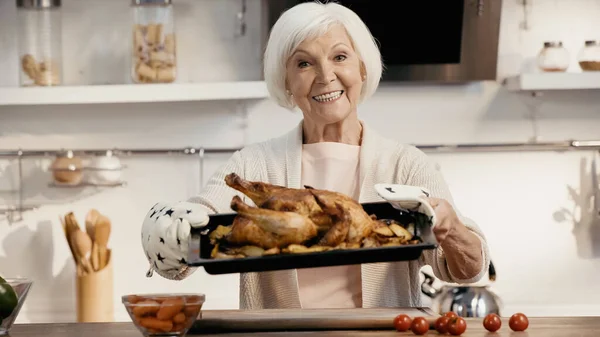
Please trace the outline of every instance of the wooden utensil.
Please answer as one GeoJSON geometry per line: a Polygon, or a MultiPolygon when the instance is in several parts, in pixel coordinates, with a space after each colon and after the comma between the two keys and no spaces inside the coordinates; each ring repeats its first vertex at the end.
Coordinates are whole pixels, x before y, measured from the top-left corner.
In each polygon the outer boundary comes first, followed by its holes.
{"type": "Polygon", "coordinates": [[[92,241],[95,241],[95,225],[100,214],[96,209],[92,209],[86,214],[85,225],[87,234],[89,235],[92,241]]]}
{"type": "Polygon", "coordinates": [[[91,256],[90,257],[92,267],[94,271],[98,271],[101,269],[100,266],[100,259],[99,255],[100,255],[97,243],[93,241],[92,244],[91,256]]]}
{"type": "Polygon", "coordinates": [[[71,234],[71,239],[73,243],[75,252],[77,256],[79,263],[84,269],[85,273],[90,273],[94,271],[90,263],[89,259],[91,254],[92,246],[92,242],[89,236],[84,232],[78,229],[71,234]]]}
{"type": "Polygon", "coordinates": [[[111,231],[111,223],[109,219],[104,215],[100,214],[97,219],[95,226],[95,242],[97,246],[98,251],[99,263],[99,270],[105,267],[108,261],[108,249],[107,247],[111,231]]]}
{"type": "Polygon", "coordinates": [[[98,271],[100,268],[99,255],[99,251],[95,236],[95,229],[96,223],[100,215],[100,213],[95,209],[91,209],[86,216],[85,222],[86,232],[90,237],[92,241],[91,261],[92,267],[94,271],[98,271]]]}
{"type": "Polygon", "coordinates": [[[59,219],[61,223],[63,229],[64,235],[68,245],[70,251],[75,262],[77,263],[77,259],[72,246],[68,232],[66,224],[65,217],[61,216],[59,216],[59,219]]]}
{"type": "Polygon", "coordinates": [[[77,264],[78,260],[77,255],[75,252],[74,245],[71,238],[72,237],[72,233],[79,229],[79,226],[73,213],[71,212],[70,212],[65,215],[64,220],[64,225],[65,235],[70,249],[72,253],[74,259],[77,264]]]}

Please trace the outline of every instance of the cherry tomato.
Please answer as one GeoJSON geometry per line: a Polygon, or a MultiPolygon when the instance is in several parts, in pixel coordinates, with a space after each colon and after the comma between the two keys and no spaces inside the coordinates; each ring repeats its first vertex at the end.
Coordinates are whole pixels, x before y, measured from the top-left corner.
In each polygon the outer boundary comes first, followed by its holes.
{"type": "Polygon", "coordinates": [[[445,316],[442,316],[438,318],[435,323],[435,329],[438,333],[442,334],[446,334],[448,331],[447,329],[450,318],[445,316]]]}
{"type": "Polygon", "coordinates": [[[451,318],[455,318],[459,316],[454,312],[447,312],[443,315],[446,317],[451,318]]]}
{"type": "Polygon", "coordinates": [[[502,323],[500,317],[496,314],[491,313],[493,314],[489,314],[484,318],[483,323],[484,328],[491,332],[494,332],[500,329],[502,323]]]}
{"type": "Polygon", "coordinates": [[[397,331],[402,332],[408,331],[410,327],[412,322],[411,318],[407,315],[403,314],[399,314],[401,315],[396,316],[393,322],[394,326],[397,331]]]}
{"type": "Polygon", "coordinates": [[[527,316],[522,313],[515,313],[510,317],[509,324],[510,328],[514,331],[523,331],[527,329],[529,324],[529,322],[527,316]]]}
{"type": "Polygon", "coordinates": [[[414,334],[419,335],[424,335],[429,329],[429,324],[427,320],[423,317],[415,317],[412,322],[411,325],[411,329],[414,334]]]}
{"type": "Polygon", "coordinates": [[[466,322],[462,317],[454,317],[456,318],[451,318],[448,323],[447,331],[452,335],[456,336],[460,335],[465,332],[467,327],[466,322]]]}

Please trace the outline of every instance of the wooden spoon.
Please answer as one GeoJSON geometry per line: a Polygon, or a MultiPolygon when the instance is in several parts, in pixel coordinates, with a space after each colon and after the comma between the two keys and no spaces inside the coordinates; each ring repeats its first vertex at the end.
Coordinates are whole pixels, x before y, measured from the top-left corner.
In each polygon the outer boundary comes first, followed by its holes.
{"type": "Polygon", "coordinates": [[[79,263],[87,274],[93,272],[93,268],[91,267],[89,259],[91,254],[92,246],[92,242],[89,236],[84,232],[78,229],[72,233],[71,239],[73,243],[75,253],[76,253],[79,263]]]}
{"type": "Polygon", "coordinates": [[[100,269],[100,255],[97,243],[94,240],[92,243],[91,257],[90,258],[92,267],[94,271],[99,271],[100,269]]]}
{"type": "Polygon", "coordinates": [[[64,235],[66,239],[69,249],[75,262],[77,263],[77,259],[73,249],[73,247],[70,241],[69,237],[65,220],[65,217],[61,216],[59,216],[59,219],[61,223],[63,229],[64,235]]]}
{"type": "Polygon", "coordinates": [[[95,241],[95,225],[100,214],[96,209],[92,209],[86,214],[85,225],[87,234],[89,235],[92,241],[95,241]]]}
{"type": "Polygon", "coordinates": [[[100,214],[96,209],[91,209],[86,216],[85,222],[86,232],[90,237],[92,241],[91,262],[94,271],[98,271],[100,268],[98,247],[96,242],[95,235],[95,226],[100,214]]]}
{"type": "Polygon", "coordinates": [[[72,233],[78,230],[79,230],[79,226],[77,222],[73,213],[69,211],[64,217],[64,229],[67,242],[72,253],[74,259],[77,264],[78,260],[77,255],[75,252],[74,248],[74,244],[72,240],[72,233]]]}
{"type": "Polygon", "coordinates": [[[107,265],[108,261],[108,254],[107,247],[111,231],[111,223],[109,219],[104,215],[100,214],[97,220],[95,227],[95,232],[96,244],[98,247],[99,265],[99,269],[103,268],[107,265]]]}

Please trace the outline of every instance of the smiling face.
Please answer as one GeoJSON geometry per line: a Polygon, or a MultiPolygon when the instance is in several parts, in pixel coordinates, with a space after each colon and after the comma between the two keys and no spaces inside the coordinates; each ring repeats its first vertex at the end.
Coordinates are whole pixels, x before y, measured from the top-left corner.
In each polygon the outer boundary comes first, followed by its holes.
{"type": "Polygon", "coordinates": [[[287,62],[286,83],[287,88],[291,93],[295,102],[302,111],[305,118],[310,119],[317,123],[328,124],[340,122],[356,111],[363,83],[364,69],[348,35],[342,26],[334,26],[324,35],[317,38],[303,41],[298,47],[287,62]]]}

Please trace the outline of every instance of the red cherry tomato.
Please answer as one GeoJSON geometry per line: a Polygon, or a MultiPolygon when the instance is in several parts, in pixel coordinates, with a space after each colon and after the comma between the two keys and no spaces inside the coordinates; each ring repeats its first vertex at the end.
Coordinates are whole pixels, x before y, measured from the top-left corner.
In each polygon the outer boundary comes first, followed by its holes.
{"type": "Polygon", "coordinates": [[[494,332],[500,329],[502,323],[500,317],[496,314],[491,313],[493,314],[488,314],[484,319],[483,321],[483,325],[485,329],[491,332],[494,332]]]}
{"type": "Polygon", "coordinates": [[[404,314],[399,314],[401,315],[396,316],[393,322],[394,326],[397,331],[402,332],[408,331],[411,325],[412,321],[411,319],[408,315],[404,314]]]}
{"type": "Polygon", "coordinates": [[[423,317],[415,317],[412,322],[411,325],[411,329],[414,334],[419,335],[424,335],[429,329],[429,324],[427,320],[423,317]]]}
{"type": "Polygon", "coordinates": [[[438,333],[442,334],[446,334],[448,332],[447,327],[448,329],[448,324],[450,320],[450,318],[445,316],[442,316],[438,318],[435,323],[435,329],[438,333]]]}
{"type": "Polygon", "coordinates": [[[527,316],[522,313],[515,313],[510,317],[509,324],[510,328],[514,331],[523,331],[527,329],[529,324],[529,322],[527,316]]]}
{"type": "Polygon", "coordinates": [[[452,335],[456,336],[460,335],[465,332],[467,327],[466,322],[462,317],[454,317],[456,318],[451,318],[448,324],[447,331],[452,335]]]}
{"type": "Polygon", "coordinates": [[[447,312],[443,315],[446,317],[451,318],[455,318],[459,316],[454,312],[447,312]]]}

